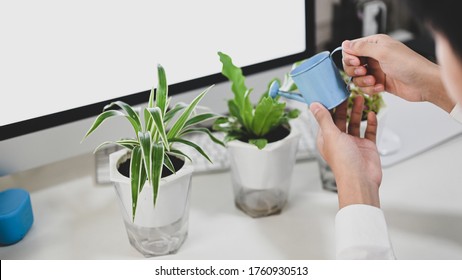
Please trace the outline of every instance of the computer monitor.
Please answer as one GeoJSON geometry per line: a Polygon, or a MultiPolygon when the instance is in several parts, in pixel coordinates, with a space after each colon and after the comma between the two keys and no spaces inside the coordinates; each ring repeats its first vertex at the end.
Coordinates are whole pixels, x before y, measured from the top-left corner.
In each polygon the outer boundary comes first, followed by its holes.
{"type": "Polygon", "coordinates": [[[314,51],[314,0],[223,0],[115,1],[111,0],[99,1],[20,0],[3,2],[0,9],[0,25],[2,29],[2,42],[0,48],[0,89],[1,99],[0,122],[0,175],[10,174],[90,152],[101,142],[125,137],[132,132],[124,120],[103,126],[81,144],[81,140],[97,114],[111,101],[122,100],[132,105],[141,104],[147,101],[151,87],[157,84],[156,65],[161,64],[166,70],[170,95],[177,101],[188,101],[209,85],[218,84],[201,103],[217,113],[226,110],[226,100],[232,96],[221,73],[221,65],[217,52],[221,51],[230,55],[248,78],[248,87],[265,87],[272,77],[281,77],[291,63],[311,56],[314,51]]]}

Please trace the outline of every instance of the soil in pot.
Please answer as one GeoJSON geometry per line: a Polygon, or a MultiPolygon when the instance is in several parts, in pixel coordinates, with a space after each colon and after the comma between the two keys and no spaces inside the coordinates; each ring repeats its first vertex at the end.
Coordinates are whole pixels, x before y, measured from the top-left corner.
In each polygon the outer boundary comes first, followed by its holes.
{"type": "MultiPolygon", "coordinates": [[[[129,159],[119,165],[118,170],[121,174],[127,177],[129,177],[130,163],[130,157],[129,159]]],[[[180,170],[183,166],[185,162],[182,160],[178,158],[173,156],[169,156],[170,159],[176,171],[180,170]]],[[[164,166],[162,172],[162,176],[160,177],[164,178],[168,176],[173,174],[169,169],[164,166]]]]}
{"type": "MultiPolygon", "coordinates": [[[[263,137],[261,138],[264,138],[268,140],[268,143],[271,143],[276,142],[283,139],[289,135],[290,133],[290,127],[282,126],[280,126],[275,129],[271,131],[263,137]]],[[[245,137],[241,139],[238,140],[244,142],[248,142],[250,138],[251,139],[254,139],[252,138],[245,137]]]]}

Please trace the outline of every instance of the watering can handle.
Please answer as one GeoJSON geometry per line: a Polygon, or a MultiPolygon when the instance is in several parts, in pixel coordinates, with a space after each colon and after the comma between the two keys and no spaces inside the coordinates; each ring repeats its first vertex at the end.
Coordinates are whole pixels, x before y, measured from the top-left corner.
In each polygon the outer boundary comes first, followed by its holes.
{"type": "MultiPolygon", "coordinates": [[[[335,52],[343,50],[342,49],[342,47],[340,46],[336,48],[330,53],[329,57],[330,55],[330,57],[332,61],[332,57],[335,52]]],[[[349,86],[352,81],[353,77],[349,77],[349,79],[347,83],[347,89],[349,89],[349,86]]]]}
{"type": "Polygon", "coordinates": [[[340,46],[336,48],[330,53],[330,57],[332,60],[332,56],[335,52],[343,50],[342,49],[342,47],[340,46]]]}

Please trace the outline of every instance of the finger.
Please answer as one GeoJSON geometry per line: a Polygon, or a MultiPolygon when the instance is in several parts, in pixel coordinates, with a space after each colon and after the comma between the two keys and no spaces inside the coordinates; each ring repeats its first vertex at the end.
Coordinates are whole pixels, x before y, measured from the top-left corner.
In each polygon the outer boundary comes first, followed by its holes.
{"type": "Polygon", "coordinates": [[[360,65],[365,66],[368,64],[368,60],[370,60],[366,57],[363,56],[358,58],[360,58],[360,65]]]}
{"type": "Polygon", "coordinates": [[[374,76],[370,75],[365,75],[367,76],[355,77],[353,78],[353,82],[356,86],[361,87],[368,87],[373,86],[376,84],[376,80],[374,76]]]}
{"type": "Polygon", "coordinates": [[[358,76],[362,76],[366,75],[368,71],[366,67],[368,65],[367,61],[369,60],[365,57],[358,57],[345,53],[344,54],[342,58],[342,65],[345,72],[348,76],[353,77],[358,76]]]}
{"type": "Polygon", "coordinates": [[[315,102],[310,105],[310,109],[318,123],[320,129],[323,134],[324,135],[337,131],[338,131],[338,129],[335,125],[333,121],[332,117],[329,111],[322,105],[319,103],[315,102]]]}
{"type": "Polygon", "coordinates": [[[364,103],[364,99],[363,96],[359,95],[354,98],[353,106],[348,127],[348,133],[353,136],[358,137],[360,137],[360,125],[362,117],[363,107],[364,103]]]}
{"type": "Polygon", "coordinates": [[[349,41],[348,39],[342,43],[342,50],[346,53],[354,56],[361,57],[369,57],[376,58],[376,56],[381,54],[381,44],[377,43],[385,37],[378,35],[374,35],[367,37],[363,38],[349,41]]]}
{"type": "Polygon", "coordinates": [[[342,60],[342,64],[344,72],[349,76],[351,77],[364,75],[367,73],[367,69],[364,67],[364,63],[361,63],[361,61],[359,57],[354,56],[347,54],[343,52],[342,60]]]}
{"type": "Polygon", "coordinates": [[[353,77],[363,76],[367,74],[367,69],[364,65],[358,66],[345,66],[344,64],[344,71],[348,76],[353,77]]]}
{"type": "Polygon", "coordinates": [[[359,57],[350,54],[345,52],[346,51],[342,51],[342,61],[344,65],[345,66],[349,67],[353,66],[354,67],[359,66],[361,65],[361,61],[360,61],[359,57]]]}
{"type": "Polygon", "coordinates": [[[382,84],[376,84],[372,86],[362,87],[358,87],[362,90],[361,91],[369,95],[374,95],[380,93],[384,91],[384,85],[382,84]]]}
{"type": "Polygon", "coordinates": [[[335,108],[334,117],[333,115],[335,125],[336,125],[339,130],[346,133],[347,121],[347,113],[348,103],[348,99],[335,108]]]}
{"type": "Polygon", "coordinates": [[[367,125],[365,133],[365,138],[370,140],[375,143],[376,143],[376,139],[377,133],[378,123],[376,115],[374,112],[369,112],[367,116],[367,125]]]}

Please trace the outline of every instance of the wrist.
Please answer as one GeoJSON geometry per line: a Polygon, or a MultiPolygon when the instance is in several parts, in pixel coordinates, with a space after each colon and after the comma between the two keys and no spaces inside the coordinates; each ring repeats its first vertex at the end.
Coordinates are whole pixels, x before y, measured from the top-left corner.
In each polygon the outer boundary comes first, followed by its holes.
{"type": "Polygon", "coordinates": [[[432,66],[427,68],[429,71],[427,78],[425,79],[428,84],[425,91],[423,91],[423,100],[431,103],[439,107],[450,114],[456,103],[456,102],[451,99],[446,90],[442,81],[440,66],[432,63],[432,66]]]}
{"type": "Polygon", "coordinates": [[[339,206],[340,209],[350,205],[359,204],[363,204],[372,206],[380,208],[379,190],[379,186],[375,184],[369,182],[363,181],[349,180],[346,182],[338,179],[337,186],[339,206]]]}

